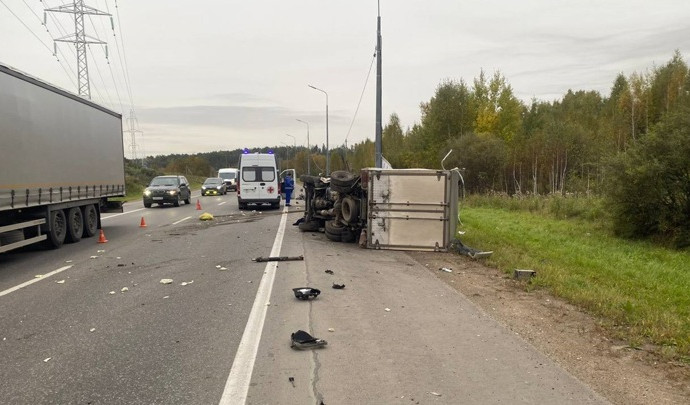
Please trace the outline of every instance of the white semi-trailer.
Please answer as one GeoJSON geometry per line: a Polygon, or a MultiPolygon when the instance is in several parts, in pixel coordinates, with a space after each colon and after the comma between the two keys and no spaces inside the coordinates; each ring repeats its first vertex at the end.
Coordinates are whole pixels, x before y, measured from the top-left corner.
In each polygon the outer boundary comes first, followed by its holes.
{"type": "Polygon", "coordinates": [[[109,199],[125,195],[124,158],[121,115],[85,99],[13,69],[0,63],[0,253],[41,241],[52,247],[58,248],[65,242],[78,242],[81,238],[94,236],[101,226],[100,213],[108,209],[122,212],[121,203],[109,199]]]}

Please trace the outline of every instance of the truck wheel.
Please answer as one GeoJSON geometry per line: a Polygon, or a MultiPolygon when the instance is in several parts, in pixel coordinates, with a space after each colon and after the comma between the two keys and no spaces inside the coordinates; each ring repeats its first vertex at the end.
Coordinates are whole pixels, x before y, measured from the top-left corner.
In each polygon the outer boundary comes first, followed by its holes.
{"type": "Polygon", "coordinates": [[[55,248],[59,248],[64,243],[67,232],[67,223],[64,211],[60,210],[55,210],[50,213],[49,226],[49,230],[47,236],[47,240],[50,247],[55,248]]]}
{"type": "Polygon", "coordinates": [[[98,229],[98,214],[96,209],[94,205],[90,204],[83,207],[83,216],[84,222],[83,237],[91,237],[95,235],[98,229]]]}
{"type": "Polygon", "coordinates": [[[332,241],[338,241],[338,242],[342,240],[342,234],[345,227],[341,225],[341,224],[334,220],[330,220],[325,222],[325,233],[327,238],[332,241]]]}
{"type": "Polygon", "coordinates": [[[74,207],[67,210],[66,221],[66,232],[67,230],[66,239],[68,242],[75,243],[81,240],[84,228],[84,225],[82,213],[79,207],[74,207]]]}
{"type": "Polygon", "coordinates": [[[177,199],[174,201],[174,205],[175,207],[179,207],[180,205],[180,197],[178,193],[177,199]]]}
{"type": "Polygon", "coordinates": [[[349,196],[345,196],[342,201],[341,211],[343,219],[347,222],[351,224],[357,221],[359,214],[359,208],[356,200],[349,196]]]}
{"type": "Polygon", "coordinates": [[[331,185],[334,185],[342,187],[350,187],[354,184],[355,178],[354,174],[346,171],[339,170],[332,172],[330,177],[331,181],[331,185]]]}
{"type": "Polygon", "coordinates": [[[313,220],[309,221],[301,222],[298,226],[299,230],[305,232],[316,232],[320,229],[320,225],[319,221],[313,220]]]}

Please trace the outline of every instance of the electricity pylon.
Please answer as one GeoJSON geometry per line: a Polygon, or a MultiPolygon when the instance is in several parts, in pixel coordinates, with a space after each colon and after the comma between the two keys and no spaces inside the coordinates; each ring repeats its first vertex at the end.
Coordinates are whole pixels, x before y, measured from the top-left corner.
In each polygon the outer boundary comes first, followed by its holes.
{"type": "MultiPolygon", "coordinates": [[[[130,148],[131,158],[135,162],[138,158],[138,153],[139,148],[136,142],[136,137],[143,135],[143,131],[138,129],[138,121],[136,117],[135,112],[131,108],[129,117],[127,120],[129,129],[122,132],[130,134],[130,140],[129,144],[130,148]]],[[[142,156],[142,166],[143,162],[144,156],[142,156]]]]}
{"type": "MultiPolygon", "coordinates": [[[[77,55],[78,87],[78,94],[90,99],[90,87],[86,48],[86,44],[93,44],[106,45],[106,56],[107,54],[107,43],[102,41],[97,38],[86,35],[84,24],[84,15],[111,16],[111,14],[93,8],[84,4],[84,0],[75,0],[73,3],[61,5],[56,7],[45,9],[45,12],[52,12],[74,14],[75,26],[75,31],[74,35],[68,35],[54,40],[58,42],[74,43],[77,55]]],[[[44,14],[44,20],[46,19],[44,14]]]]}

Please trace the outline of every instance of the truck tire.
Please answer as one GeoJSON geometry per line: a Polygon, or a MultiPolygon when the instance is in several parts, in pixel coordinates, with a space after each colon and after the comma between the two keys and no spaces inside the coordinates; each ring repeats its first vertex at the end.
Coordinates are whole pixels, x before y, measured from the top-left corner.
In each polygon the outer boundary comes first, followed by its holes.
{"type": "Polygon", "coordinates": [[[342,239],[342,233],[345,228],[335,220],[330,220],[325,222],[325,233],[327,238],[332,241],[340,242],[342,239]]]}
{"type": "Polygon", "coordinates": [[[305,232],[316,232],[320,229],[320,225],[319,221],[313,220],[309,221],[301,222],[298,226],[299,230],[305,232]]]}
{"type": "Polygon", "coordinates": [[[334,185],[343,188],[349,188],[355,183],[355,177],[352,173],[342,170],[332,172],[330,177],[332,186],[334,185]]]}
{"type": "Polygon", "coordinates": [[[359,207],[357,202],[353,197],[347,196],[342,199],[341,213],[343,218],[347,223],[352,224],[358,220],[359,216],[359,207]]]}
{"type": "Polygon", "coordinates": [[[84,222],[83,233],[83,237],[91,237],[95,235],[98,229],[98,213],[94,205],[90,204],[83,207],[83,215],[84,222]]]}
{"type": "Polygon", "coordinates": [[[66,241],[71,243],[75,243],[81,240],[82,235],[84,230],[84,223],[81,209],[78,207],[74,207],[67,210],[66,215],[66,241]]]}
{"type": "Polygon", "coordinates": [[[49,230],[47,234],[47,241],[49,246],[56,249],[60,247],[64,242],[66,237],[67,231],[67,222],[66,217],[64,211],[60,210],[55,210],[50,213],[49,222],[49,230]]]}
{"type": "Polygon", "coordinates": [[[358,234],[350,229],[349,228],[345,228],[341,234],[341,241],[347,243],[351,243],[356,241],[356,237],[358,234]]]}

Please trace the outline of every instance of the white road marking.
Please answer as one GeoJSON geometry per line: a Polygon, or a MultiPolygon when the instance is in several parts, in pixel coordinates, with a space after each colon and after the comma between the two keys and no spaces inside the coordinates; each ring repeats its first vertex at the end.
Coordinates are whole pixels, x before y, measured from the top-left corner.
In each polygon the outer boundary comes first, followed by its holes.
{"type": "Polygon", "coordinates": [[[142,208],[138,209],[122,213],[110,215],[105,217],[103,216],[101,216],[101,220],[104,220],[115,217],[132,213],[140,211],[145,209],[147,208],[142,208]]]}
{"type": "Polygon", "coordinates": [[[0,296],[4,296],[34,283],[59,273],[72,267],[70,264],[69,266],[65,266],[43,275],[42,277],[33,279],[11,288],[0,292],[0,296]]]}
{"type": "MultiPolygon", "coordinates": [[[[277,268],[277,262],[268,262],[258,288],[257,294],[239,346],[219,404],[228,405],[245,404],[260,340],[263,328],[277,268]]],[[[279,256],[285,230],[288,210],[284,210],[282,217],[271,252],[269,256],[279,256]]]]}
{"type": "Polygon", "coordinates": [[[172,224],[172,225],[176,225],[191,218],[191,216],[187,216],[189,217],[186,217],[180,220],[173,223],[172,224]]]}
{"type": "Polygon", "coordinates": [[[224,201],[218,204],[219,206],[222,205],[226,204],[227,202],[228,201],[224,201]]]}

